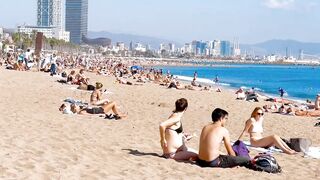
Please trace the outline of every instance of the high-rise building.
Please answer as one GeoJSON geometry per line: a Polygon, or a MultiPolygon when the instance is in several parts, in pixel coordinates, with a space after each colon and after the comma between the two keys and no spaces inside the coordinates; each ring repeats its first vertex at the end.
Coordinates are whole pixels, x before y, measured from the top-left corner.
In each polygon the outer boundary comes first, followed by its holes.
{"type": "Polygon", "coordinates": [[[232,55],[236,57],[241,55],[241,51],[239,43],[239,39],[237,38],[235,38],[233,42],[232,53],[232,55]]]}
{"type": "Polygon", "coordinates": [[[66,30],[70,32],[70,41],[73,43],[77,44],[81,44],[82,42],[82,38],[87,36],[88,26],[88,0],[66,0],[66,30]]]}
{"type": "Polygon", "coordinates": [[[63,8],[64,10],[63,2],[65,1],[61,0],[37,0],[38,9],[37,10],[37,25],[41,27],[54,27],[59,29],[60,30],[64,30],[64,13],[63,8]]]}
{"type": "Polygon", "coordinates": [[[298,59],[301,60],[305,59],[304,58],[304,52],[301,48],[299,51],[299,55],[298,59]]]}
{"type": "Polygon", "coordinates": [[[221,53],[220,51],[221,56],[226,57],[230,56],[231,54],[231,48],[230,44],[231,45],[230,41],[221,41],[221,53]]]}
{"type": "Polygon", "coordinates": [[[175,50],[175,44],[171,43],[169,43],[168,46],[169,46],[169,50],[171,53],[175,52],[176,48],[175,50]]]}
{"type": "Polygon", "coordinates": [[[132,40],[129,45],[129,50],[132,51],[134,49],[132,40]]]}
{"type": "Polygon", "coordinates": [[[215,56],[220,56],[221,54],[221,41],[219,40],[214,40],[213,42],[213,46],[212,55],[215,56]]]}
{"type": "Polygon", "coordinates": [[[65,25],[64,16],[65,18],[64,9],[64,0],[37,0],[37,26],[33,26],[27,27],[33,31],[33,30],[37,31],[41,29],[42,30],[38,32],[47,31],[51,31],[51,35],[47,34],[44,36],[49,37],[53,37],[59,39],[66,40],[64,41],[69,41],[69,32],[65,32],[65,25]]]}

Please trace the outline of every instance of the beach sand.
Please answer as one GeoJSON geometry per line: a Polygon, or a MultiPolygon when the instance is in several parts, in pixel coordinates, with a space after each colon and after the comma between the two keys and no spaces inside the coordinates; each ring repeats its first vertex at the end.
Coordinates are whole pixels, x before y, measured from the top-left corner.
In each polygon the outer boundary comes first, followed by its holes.
{"type": "MultiPolygon", "coordinates": [[[[243,128],[245,120],[248,119],[254,107],[266,104],[266,102],[255,103],[235,100],[235,93],[226,90],[221,93],[179,90],[168,89],[154,84],[145,84],[141,86],[131,86],[112,83],[114,78],[88,74],[91,78],[92,83],[99,81],[103,83],[105,88],[114,93],[106,95],[109,99],[114,100],[120,105],[122,110],[127,111],[129,116],[126,120],[113,121],[97,116],[65,115],[58,111],[63,99],[68,97],[88,101],[90,96],[89,92],[70,89],[75,86],[61,84],[56,82],[57,78],[51,77],[47,73],[37,72],[19,72],[7,70],[0,68],[0,112],[0,137],[0,153],[1,157],[0,172],[0,179],[243,179],[320,179],[320,160],[305,158],[300,154],[292,156],[281,153],[273,154],[284,171],[280,174],[271,174],[249,170],[244,168],[221,169],[217,168],[201,168],[193,164],[164,159],[159,157],[162,153],[159,141],[159,123],[167,118],[174,108],[174,103],[176,99],[183,97],[188,99],[189,106],[182,120],[185,132],[196,133],[198,137],[194,137],[187,144],[187,146],[198,150],[199,138],[202,127],[211,122],[210,116],[213,109],[217,107],[223,108],[229,112],[229,119],[226,126],[229,130],[232,139],[236,140],[243,128]]],[[[283,137],[304,137],[312,139],[313,146],[320,146],[320,129],[312,126],[317,122],[317,118],[306,118],[266,113],[264,124],[265,134],[277,134],[283,137]]],[[[251,156],[257,155],[257,151],[250,151],[251,156]]],[[[222,145],[221,150],[225,151],[222,145]]],[[[248,140],[248,136],[244,139],[248,140]]]]}

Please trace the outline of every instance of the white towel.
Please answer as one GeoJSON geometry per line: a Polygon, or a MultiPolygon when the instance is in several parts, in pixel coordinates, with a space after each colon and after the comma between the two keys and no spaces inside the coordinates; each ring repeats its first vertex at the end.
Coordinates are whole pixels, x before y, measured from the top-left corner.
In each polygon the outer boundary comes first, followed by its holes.
{"type": "Polygon", "coordinates": [[[305,153],[304,157],[309,157],[317,159],[320,159],[320,147],[309,147],[309,150],[306,152],[305,153]]]}
{"type": "Polygon", "coordinates": [[[244,144],[250,149],[256,150],[260,152],[272,153],[277,152],[284,152],[280,149],[278,149],[272,146],[272,147],[267,148],[255,147],[251,146],[251,143],[248,141],[243,141],[244,144]]]}

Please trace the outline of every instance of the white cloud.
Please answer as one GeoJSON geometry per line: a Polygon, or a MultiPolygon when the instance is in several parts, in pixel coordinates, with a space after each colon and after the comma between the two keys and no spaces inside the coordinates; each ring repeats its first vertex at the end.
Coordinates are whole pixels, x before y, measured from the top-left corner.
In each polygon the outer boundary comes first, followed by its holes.
{"type": "Polygon", "coordinates": [[[265,0],[265,3],[264,3],[268,8],[277,9],[291,9],[293,8],[295,4],[295,0],[265,0]]]}

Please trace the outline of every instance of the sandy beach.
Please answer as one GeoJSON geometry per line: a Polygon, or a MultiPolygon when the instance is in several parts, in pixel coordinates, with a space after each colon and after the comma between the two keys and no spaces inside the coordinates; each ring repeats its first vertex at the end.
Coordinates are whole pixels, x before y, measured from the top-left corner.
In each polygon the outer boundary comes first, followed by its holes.
{"type": "MultiPolygon", "coordinates": [[[[56,78],[42,72],[21,72],[6,70],[0,67],[0,103],[1,145],[0,152],[1,156],[0,173],[0,179],[243,179],[305,179],[320,179],[320,163],[319,159],[304,158],[302,153],[292,156],[281,153],[273,154],[284,171],[279,174],[270,174],[262,172],[258,172],[243,168],[224,169],[216,168],[203,168],[191,163],[178,162],[159,157],[162,153],[159,141],[159,123],[167,118],[174,108],[174,103],[176,99],[183,97],[188,99],[189,106],[182,120],[185,132],[194,133],[198,136],[193,138],[187,143],[188,147],[198,149],[200,132],[203,126],[211,122],[210,116],[213,109],[217,107],[223,108],[229,112],[229,119],[227,124],[232,140],[236,140],[243,129],[244,123],[249,117],[253,109],[257,106],[261,106],[268,103],[261,101],[257,103],[235,100],[235,93],[226,90],[220,93],[203,91],[173,90],[154,84],[146,83],[142,86],[131,86],[120,84],[114,84],[115,77],[108,77],[87,73],[93,83],[97,81],[102,82],[105,88],[112,93],[104,96],[117,102],[128,114],[128,119],[118,121],[108,120],[98,116],[65,115],[57,110],[64,99],[69,97],[89,102],[90,92],[73,90],[74,86],[57,83],[56,78]]],[[[276,134],[286,138],[303,137],[312,139],[312,146],[320,147],[320,128],[312,126],[318,122],[317,118],[309,118],[266,113],[264,125],[265,135],[276,134]]],[[[254,156],[259,152],[251,150],[250,155],[254,156]]],[[[246,136],[245,141],[250,137],[246,136]]]]}

